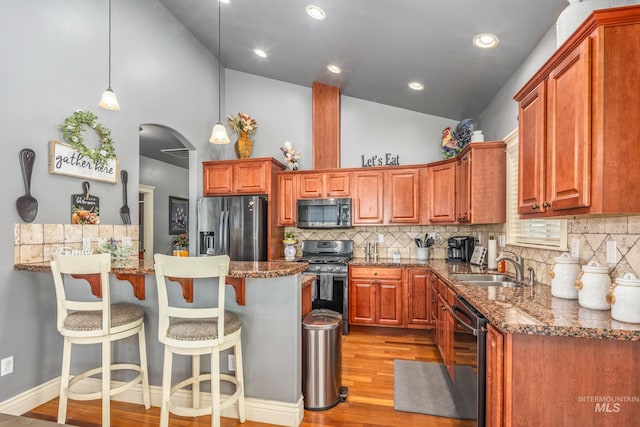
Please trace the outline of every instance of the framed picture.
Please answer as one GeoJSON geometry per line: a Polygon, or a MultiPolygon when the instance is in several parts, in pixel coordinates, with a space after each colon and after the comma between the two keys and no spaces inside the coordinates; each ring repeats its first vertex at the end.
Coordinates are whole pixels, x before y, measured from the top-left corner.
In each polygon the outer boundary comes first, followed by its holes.
{"type": "Polygon", "coordinates": [[[188,233],[188,199],[171,196],[169,196],[169,234],[173,234],[188,233]]]}

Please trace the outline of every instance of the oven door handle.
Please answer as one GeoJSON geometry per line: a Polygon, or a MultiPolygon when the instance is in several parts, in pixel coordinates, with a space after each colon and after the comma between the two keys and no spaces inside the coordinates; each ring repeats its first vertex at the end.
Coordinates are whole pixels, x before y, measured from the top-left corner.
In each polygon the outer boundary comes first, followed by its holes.
{"type": "Polygon", "coordinates": [[[478,328],[476,328],[470,325],[461,319],[456,313],[459,313],[463,315],[469,319],[462,310],[460,310],[454,303],[451,307],[451,313],[453,317],[457,320],[457,322],[470,331],[471,331],[474,336],[478,336],[478,328]]]}

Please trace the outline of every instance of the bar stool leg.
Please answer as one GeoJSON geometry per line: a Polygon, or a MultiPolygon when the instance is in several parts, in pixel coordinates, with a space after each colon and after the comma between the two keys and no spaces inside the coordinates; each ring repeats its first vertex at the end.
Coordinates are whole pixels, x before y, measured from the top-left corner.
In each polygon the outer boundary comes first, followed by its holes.
{"type": "Polygon", "coordinates": [[[172,353],[169,348],[165,344],[164,361],[163,371],[162,388],[162,397],[160,417],[160,427],[168,427],[169,415],[168,405],[170,397],[171,381],[172,359],[172,353]]]}
{"type": "Polygon", "coordinates": [[[110,367],[111,363],[111,342],[108,337],[103,339],[102,346],[102,426],[110,426],[110,391],[111,371],[110,367]]]}
{"type": "Polygon", "coordinates": [[[192,404],[193,408],[200,408],[200,372],[201,374],[200,367],[200,355],[192,355],[192,376],[194,380],[192,387],[192,404]]]}
{"type": "Polygon", "coordinates": [[[146,347],[144,326],[143,324],[138,334],[139,346],[140,361],[142,372],[142,378],[143,398],[145,409],[150,409],[151,405],[150,398],[150,390],[148,378],[148,369],[146,347]]]}
{"type": "Polygon", "coordinates": [[[63,346],[63,352],[61,373],[58,418],[57,422],[63,425],[66,421],[67,403],[68,402],[67,391],[69,386],[71,349],[71,343],[65,336],[63,346]]]}
{"type": "Polygon", "coordinates": [[[211,354],[211,392],[212,418],[211,423],[212,427],[220,427],[220,378],[220,359],[218,350],[214,349],[211,354]]]}
{"type": "Polygon", "coordinates": [[[234,351],[236,366],[236,370],[235,374],[238,385],[240,391],[238,399],[238,405],[239,419],[241,423],[244,423],[246,419],[246,413],[245,396],[244,383],[243,362],[241,344],[240,339],[234,347],[234,351]]]}

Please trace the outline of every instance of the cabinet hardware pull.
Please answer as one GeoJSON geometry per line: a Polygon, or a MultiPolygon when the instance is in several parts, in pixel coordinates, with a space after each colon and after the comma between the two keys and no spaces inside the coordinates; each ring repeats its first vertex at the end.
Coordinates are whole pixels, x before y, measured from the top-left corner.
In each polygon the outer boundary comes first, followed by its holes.
{"type": "Polygon", "coordinates": [[[551,203],[545,201],[544,203],[543,201],[543,205],[542,203],[543,208],[547,208],[551,207],[551,203]]]}
{"type": "Polygon", "coordinates": [[[539,205],[534,203],[531,207],[533,207],[531,208],[535,210],[539,209],[539,205]]]}

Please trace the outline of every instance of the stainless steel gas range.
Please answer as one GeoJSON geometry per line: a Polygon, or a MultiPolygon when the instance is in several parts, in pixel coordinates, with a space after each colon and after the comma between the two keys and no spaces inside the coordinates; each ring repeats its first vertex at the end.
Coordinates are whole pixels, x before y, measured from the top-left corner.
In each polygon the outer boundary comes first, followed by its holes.
{"type": "Polygon", "coordinates": [[[348,263],[353,256],[353,240],[305,240],[302,244],[302,256],[296,261],[308,262],[310,267],[302,274],[316,274],[318,278],[312,291],[312,309],[329,309],[342,314],[342,331],[345,335],[349,333],[348,314],[348,263]]]}

